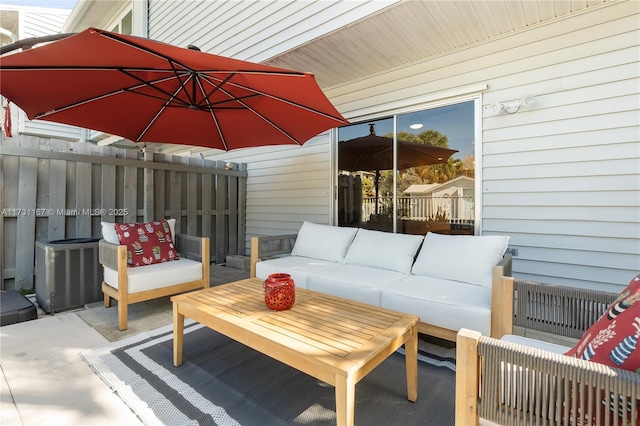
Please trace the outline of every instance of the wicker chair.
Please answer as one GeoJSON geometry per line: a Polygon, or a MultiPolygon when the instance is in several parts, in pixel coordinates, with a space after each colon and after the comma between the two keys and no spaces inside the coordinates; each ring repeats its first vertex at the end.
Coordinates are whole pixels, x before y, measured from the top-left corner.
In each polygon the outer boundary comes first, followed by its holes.
{"type": "MultiPolygon", "coordinates": [[[[579,359],[522,344],[482,336],[476,331],[463,329],[458,333],[456,363],[456,425],[479,425],[479,418],[503,425],[543,425],[552,424],[575,425],[639,425],[640,374],[579,359]]],[[[508,335],[513,333],[571,347],[582,335],[607,309],[618,294],[516,280],[510,277],[503,277],[501,284],[506,287],[502,294],[512,294],[516,303],[500,305],[513,310],[503,313],[513,318],[511,330],[506,329],[508,335]]]]}

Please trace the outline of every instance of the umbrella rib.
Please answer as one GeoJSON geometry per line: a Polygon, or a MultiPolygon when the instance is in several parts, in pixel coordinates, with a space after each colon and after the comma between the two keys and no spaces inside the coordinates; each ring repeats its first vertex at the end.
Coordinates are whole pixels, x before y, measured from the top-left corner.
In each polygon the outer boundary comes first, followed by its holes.
{"type": "MultiPolygon", "coordinates": [[[[140,141],[155,122],[181,90],[188,94],[185,87],[189,79],[184,81],[180,80],[181,84],[180,85],[173,94],[168,94],[169,96],[165,103],[150,121],[137,138],[136,141],[140,141]]],[[[211,114],[221,139],[221,141],[225,149],[228,150],[228,146],[222,132],[218,121],[212,109],[210,109],[211,114]]],[[[204,94],[204,89],[202,86],[200,81],[192,75],[189,76],[193,79],[193,100],[195,100],[195,90],[196,85],[200,87],[200,89],[204,94]]]]}
{"type": "MultiPolygon", "coordinates": [[[[283,129],[274,123],[266,117],[246,104],[240,100],[238,102],[242,104],[248,110],[252,112],[259,117],[269,124],[284,135],[291,139],[294,142],[299,145],[302,145],[302,143],[283,129]]],[[[223,90],[225,89],[220,89],[223,90]]]]}
{"type": "Polygon", "coordinates": [[[100,95],[95,97],[77,102],[45,112],[39,113],[34,114],[34,119],[38,119],[73,108],[98,100],[112,96],[125,91],[124,89],[118,89],[118,90],[105,94],[100,95]]]}
{"type": "MultiPolygon", "coordinates": [[[[206,102],[207,106],[213,120],[219,136],[225,150],[229,149],[226,139],[223,133],[219,122],[212,106],[209,101],[209,96],[219,88],[217,87],[208,96],[205,90],[200,79],[195,79],[202,94],[205,95],[203,101],[206,102]]],[[[232,77],[229,75],[225,81],[232,77]]],[[[194,97],[195,95],[195,89],[194,91],[194,97]]]]}
{"type": "MultiPolygon", "coordinates": [[[[176,79],[180,82],[180,86],[178,89],[184,92],[188,100],[188,107],[196,106],[196,80],[198,80],[196,71],[189,67],[187,67],[171,58],[166,58],[171,68],[174,73],[176,79]],[[187,77],[183,81],[181,74],[175,66],[176,63],[188,71],[187,77]],[[186,87],[191,78],[192,84],[192,93],[189,93],[189,91],[186,87]]],[[[175,98],[177,95],[177,91],[173,96],[175,98]]]]}
{"type": "MultiPolygon", "coordinates": [[[[281,133],[297,144],[302,145],[297,139],[280,127],[263,115],[242,101],[242,99],[236,98],[234,96],[219,85],[217,89],[229,96],[232,100],[236,101],[242,105],[248,110],[252,112],[263,120],[268,123],[274,128],[281,133]]],[[[213,112],[213,108],[211,106],[210,110],[218,127],[220,133],[222,134],[222,130],[220,128],[213,112]]],[[[251,91],[256,92],[255,89],[251,91]]],[[[224,144],[224,137],[223,142],[224,144]]]]}
{"type": "MultiPolygon", "coordinates": [[[[186,106],[190,105],[179,98],[176,98],[176,93],[172,94],[154,85],[157,83],[163,82],[172,79],[177,79],[180,83],[180,89],[184,87],[184,86],[188,80],[184,81],[181,79],[179,74],[174,68],[172,71],[174,76],[170,77],[166,77],[158,80],[150,81],[146,81],[133,74],[129,72],[123,68],[118,68],[117,70],[136,80],[142,84],[140,86],[136,86],[132,89],[137,89],[141,87],[148,87],[161,93],[173,99],[177,99],[186,106]]],[[[141,95],[149,96],[155,98],[154,96],[141,93],[133,92],[130,87],[127,91],[141,95]]],[[[160,99],[164,100],[164,98],[156,98],[160,99]]]]}
{"type": "MultiPolygon", "coordinates": [[[[296,102],[274,95],[261,91],[255,89],[238,83],[232,82],[227,82],[227,85],[229,85],[249,91],[255,93],[256,95],[260,95],[271,98],[277,101],[288,104],[313,113],[319,115],[344,123],[344,119],[335,117],[335,116],[317,110],[296,102]]],[[[209,76],[202,76],[208,81],[212,84],[217,84],[212,80],[216,80],[209,76]]],[[[231,94],[224,90],[223,88],[218,89],[223,91],[227,94],[233,99],[235,99],[231,94]]]]}
{"type": "MultiPolygon", "coordinates": [[[[235,72],[228,75],[225,79],[218,83],[214,83],[213,81],[209,80],[205,74],[201,74],[201,77],[210,82],[214,87],[209,93],[206,93],[199,78],[198,80],[201,90],[204,95],[203,100],[198,104],[206,103],[211,109],[212,105],[209,101],[210,96],[220,90],[223,85],[236,75],[235,72]]],[[[228,102],[233,101],[237,98],[231,96],[231,99],[222,102],[228,102]]],[[[229,95],[226,91],[225,93],[229,95]]]]}
{"type": "MultiPolygon", "coordinates": [[[[163,101],[167,100],[165,98],[137,92],[134,90],[147,85],[145,81],[141,84],[133,87],[118,89],[111,92],[102,94],[77,102],[63,106],[58,107],[49,111],[35,114],[33,119],[40,119],[44,117],[86,104],[95,101],[119,94],[123,92],[127,92],[141,96],[144,96],[163,101]]],[[[161,82],[174,77],[170,77],[154,81],[154,83],[161,82]]],[[[187,105],[184,101],[180,100],[186,107],[187,105]]],[[[166,93],[167,96],[173,96],[169,93],[166,93]]]]}
{"type": "Polygon", "coordinates": [[[174,99],[176,95],[184,86],[182,84],[174,93],[169,95],[170,97],[166,101],[164,105],[162,106],[136,139],[136,141],[140,141],[145,134],[155,122],[159,116],[163,113],[169,103],[174,99]]]}

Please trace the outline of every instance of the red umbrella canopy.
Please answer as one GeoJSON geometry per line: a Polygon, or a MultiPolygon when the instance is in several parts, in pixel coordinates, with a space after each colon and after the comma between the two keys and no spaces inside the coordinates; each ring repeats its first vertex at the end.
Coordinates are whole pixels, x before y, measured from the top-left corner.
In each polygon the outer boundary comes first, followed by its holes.
{"type": "Polygon", "coordinates": [[[0,93],[25,111],[30,119],[39,119],[74,125],[121,136],[136,142],[155,142],[202,146],[227,150],[255,146],[286,144],[302,144],[323,131],[347,123],[322,92],[312,74],[284,69],[223,57],[133,36],[128,36],[92,28],[43,46],[0,57],[0,93]]]}

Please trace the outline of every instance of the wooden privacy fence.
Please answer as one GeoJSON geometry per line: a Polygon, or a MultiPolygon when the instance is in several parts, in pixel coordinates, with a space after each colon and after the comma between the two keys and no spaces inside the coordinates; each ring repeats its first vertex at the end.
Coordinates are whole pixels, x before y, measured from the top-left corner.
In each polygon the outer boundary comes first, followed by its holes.
{"type": "Polygon", "coordinates": [[[0,142],[0,284],[3,288],[34,289],[35,242],[101,236],[101,221],[120,222],[146,221],[172,217],[176,219],[176,232],[199,236],[208,236],[211,240],[211,262],[224,263],[227,255],[244,254],[245,238],[246,165],[154,153],[150,150],[123,149],[24,136],[9,139],[5,138],[0,142]]]}

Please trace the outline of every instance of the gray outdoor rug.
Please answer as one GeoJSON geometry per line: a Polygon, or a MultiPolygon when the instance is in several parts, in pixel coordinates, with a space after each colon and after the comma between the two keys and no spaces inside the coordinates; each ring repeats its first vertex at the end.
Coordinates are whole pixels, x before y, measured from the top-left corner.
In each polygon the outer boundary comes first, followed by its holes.
{"type": "MultiPolygon", "coordinates": [[[[95,349],[81,353],[82,358],[120,397],[146,425],[186,425],[335,425],[335,392],[333,387],[232,340],[199,324],[188,321],[185,327],[183,366],[174,367],[172,361],[172,328],[168,326],[95,349]]],[[[395,353],[357,384],[356,393],[355,422],[359,425],[454,425],[455,351],[421,341],[419,357],[418,400],[414,403],[407,401],[404,356],[401,351],[395,353]]]]}

